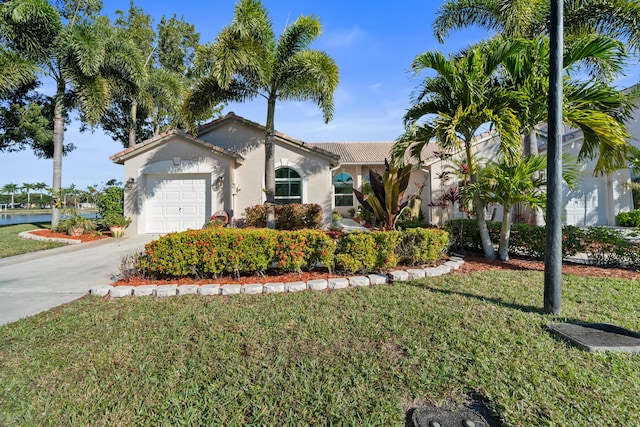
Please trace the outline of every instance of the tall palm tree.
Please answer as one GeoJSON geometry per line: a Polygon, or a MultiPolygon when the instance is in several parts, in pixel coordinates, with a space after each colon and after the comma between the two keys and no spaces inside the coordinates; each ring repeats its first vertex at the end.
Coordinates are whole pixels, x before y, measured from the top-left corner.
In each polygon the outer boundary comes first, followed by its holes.
{"type": "Polygon", "coordinates": [[[33,7],[26,14],[24,9],[11,7],[7,4],[0,4],[0,39],[2,43],[0,47],[0,95],[16,88],[35,79],[38,69],[37,65],[43,52],[40,46],[40,40],[58,30],[60,25],[57,13],[54,8],[48,6],[48,2],[41,0],[32,0],[33,7]]]}
{"type": "MultiPolygon", "coordinates": [[[[450,32],[471,26],[479,26],[509,38],[524,38],[533,40],[541,34],[549,34],[550,12],[550,3],[546,0],[515,1],[511,0],[446,0],[437,11],[437,17],[434,23],[434,35],[442,43],[450,32]]],[[[627,41],[632,50],[636,52],[640,51],[640,2],[625,0],[588,0],[582,1],[564,0],[564,26],[565,40],[569,46],[583,38],[596,35],[614,38],[621,41],[627,41]]],[[[582,62],[591,67],[592,76],[597,79],[610,78],[615,74],[606,59],[595,58],[582,62]]],[[[535,154],[537,150],[537,141],[534,132],[525,133],[524,148],[525,153],[535,154]]],[[[623,150],[618,159],[625,154],[623,150]]],[[[542,107],[546,108],[546,101],[542,107]]]]}
{"type": "Polygon", "coordinates": [[[54,97],[53,141],[54,145],[53,155],[52,204],[52,227],[58,226],[60,213],[56,200],[60,194],[62,178],[62,158],[64,143],[64,127],[69,108],[68,99],[71,94],[77,99],[78,105],[87,121],[94,123],[109,106],[111,85],[106,75],[128,74],[133,75],[140,72],[128,59],[131,53],[126,51],[129,44],[114,38],[107,19],[94,17],[102,2],[93,1],[66,1],[62,4],[63,9],[59,11],[44,0],[10,0],[2,4],[5,25],[9,27],[16,40],[27,40],[18,44],[20,51],[37,63],[45,74],[54,80],[56,89],[54,97]],[[31,16],[45,16],[47,24],[38,30],[38,37],[29,36],[32,29],[24,26],[24,21],[31,16]]]}
{"type": "MultiPolygon", "coordinates": [[[[503,215],[498,253],[498,258],[503,261],[508,260],[510,232],[511,228],[511,213],[513,206],[519,203],[523,203],[541,212],[546,207],[546,179],[542,178],[540,173],[546,169],[546,154],[537,154],[524,157],[519,161],[514,163],[508,163],[500,156],[498,160],[490,162],[484,167],[479,169],[477,182],[464,187],[464,191],[480,195],[484,203],[497,203],[503,206],[503,215]]],[[[571,189],[575,185],[578,172],[578,165],[571,159],[564,155],[563,160],[563,178],[571,189]]]]}
{"type": "Polygon", "coordinates": [[[27,197],[27,202],[30,208],[31,203],[30,202],[30,195],[31,195],[30,191],[34,189],[35,189],[35,185],[30,183],[23,183],[21,187],[22,190],[26,193],[27,197]]]}
{"type": "Polygon", "coordinates": [[[276,102],[280,100],[313,100],[322,111],[325,124],[332,119],[334,107],[333,95],[339,81],[337,64],[324,52],[310,49],[310,45],[321,33],[321,25],[317,18],[310,16],[302,16],[286,27],[280,38],[276,39],[271,22],[265,9],[259,0],[240,0],[236,6],[233,22],[220,32],[214,44],[200,52],[206,56],[199,61],[204,72],[187,101],[187,110],[196,114],[210,111],[217,103],[225,101],[247,101],[260,96],[267,101],[265,148],[265,189],[268,205],[267,226],[274,229],[275,177],[274,138],[274,121],[276,102]]]}
{"type": "Polygon", "coordinates": [[[48,186],[47,185],[47,184],[43,182],[39,182],[35,184],[34,185],[34,189],[38,191],[39,191],[40,199],[41,200],[42,200],[43,194],[43,190],[46,190],[48,186]]]}
{"type": "MultiPolygon", "coordinates": [[[[476,168],[472,145],[474,137],[483,125],[492,124],[500,136],[501,151],[507,163],[513,163],[520,155],[520,125],[512,106],[518,103],[518,92],[508,92],[499,82],[499,65],[520,51],[520,44],[516,41],[498,40],[473,47],[461,55],[448,58],[438,51],[422,53],[413,61],[412,70],[417,73],[426,70],[434,70],[437,76],[425,78],[404,118],[407,131],[393,146],[392,155],[396,162],[402,162],[406,154],[419,158],[422,148],[433,140],[447,153],[463,149],[471,182],[476,181],[476,168]]],[[[485,205],[476,193],[473,197],[473,208],[478,224],[485,258],[496,258],[485,220],[485,205]]]]}
{"type": "MultiPolygon", "coordinates": [[[[479,26],[511,38],[525,38],[532,39],[540,34],[549,34],[550,16],[550,4],[548,0],[529,0],[525,1],[503,0],[448,0],[439,7],[434,25],[434,35],[442,43],[451,31],[471,26],[479,26]]],[[[564,0],[564,29],[569,42],[572,37],[597,34],[628,41],[631,47],[636,50],[640,48],[640,2],[625,0],[586,0],[582,1],[564,0]]]]}
{"type": "Polygon", "coordinates": [[[18,190],[18,186],[17,185],[13,183],[8,183],[10,184],[5,184],[2,188],[2,192],[6,194],[10,194],[11,196],[11,205],[15,204],[14,203],[14,197],[18,190]]]}

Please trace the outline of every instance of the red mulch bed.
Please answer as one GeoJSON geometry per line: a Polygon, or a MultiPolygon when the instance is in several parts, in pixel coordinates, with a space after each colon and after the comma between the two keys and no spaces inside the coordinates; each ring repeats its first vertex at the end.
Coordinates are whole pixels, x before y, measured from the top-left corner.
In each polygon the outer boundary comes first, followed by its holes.
{"type": "Polygon", "coordinates": [[[103,239],[111,237],[110,232],[103,232],[102,235],[84,234],[81,236],[76,237],[70,236],[64,233],[59,233],[53,232],[48,229],[43,229],[39,230],[30,231],[29,233],[43,237],[48,238],[61,238],[68,239],[79,240],[84,243],[103,239]]]}
{"type": "MultiPolygon", "coordinates": [[[[544,262],[522,258],[515,257],[505,262],[494,260],[486,260],[481,255],[475,254],[468,254],[464,256],[465,264],[455,273],[460,274],[472,273],[480,271],[501,270],[529,270],[544,271],[544,262]]],[[[634,279],[640,280],[640,272],[629,269],[617,268],[605,268],[565,262],[562,267],[562,274],[571,274],[586,277],[634,279]]]]}
{"type": "MultiPolygon", "coordinates": [[[[243,276],[239,278],[225,277],[214,279],[202,279],[186,278],[162,280],[153,280],[137,277],[133,277],[128,279],[115,282],[113,286],[136,286],[150,284],[205,284],[209,283],[224,284],[239,284],[305,281],[316,279],[325,279],[342,276],[330,273],[325,269],[318,269],[317,271],[311,272],[265,275],[267,276],[243,276]]],[[[521,258],[513,258],[506,262],[494,260],[486,260],[480,255],[468,253],[465,257],[465,264],[454,274],[467,274],[476,272],[496,270],[527,270],[544,271],[544,262],[521,258]]],[[[569,263],[564,263],[562,269],[563,274],[571,274],[587,277],[635,279],[640,281],[640,272],[621,268],[605,268],[569,263]]]]}

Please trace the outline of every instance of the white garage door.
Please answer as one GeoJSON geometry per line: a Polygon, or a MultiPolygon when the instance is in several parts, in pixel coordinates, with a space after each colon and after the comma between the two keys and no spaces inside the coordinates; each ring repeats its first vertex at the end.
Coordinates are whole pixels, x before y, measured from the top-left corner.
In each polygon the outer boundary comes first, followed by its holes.
{"type": "Polygon", "coordinates": [[[607,225],[607,206],[606,179],[599,177],[586,177],[582,176],[578,187],[570,192],[564,183],[563,199],[565,203],[565,224],[569,225],[580,226],[607,225]]]}
{"type": "Polygon", "coordinates": [[[190,229],[198,229],[202,228],[207,218],[207,204],[206,179],[201,177],[148,176],[146,190],[147,233],[165,233],[190,229]]]}

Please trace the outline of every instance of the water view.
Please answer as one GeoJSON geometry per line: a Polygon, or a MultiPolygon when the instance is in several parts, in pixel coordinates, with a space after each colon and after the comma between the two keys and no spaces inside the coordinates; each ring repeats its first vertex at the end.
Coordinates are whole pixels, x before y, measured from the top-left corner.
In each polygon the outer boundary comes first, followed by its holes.
{"type": "MultiPolygon", "coordinates": [[[[52,216],[50,212],[46,211],[46,213],[41,213],[36,214],[30,213],[19,214],[0,212],[0,226],[6,225],[10,225],[26,223],[45,222],[51,222],[52,216]]],[[[85,218],[95,218],[99,215],[95,212],[81,213],[85,218]]]]}

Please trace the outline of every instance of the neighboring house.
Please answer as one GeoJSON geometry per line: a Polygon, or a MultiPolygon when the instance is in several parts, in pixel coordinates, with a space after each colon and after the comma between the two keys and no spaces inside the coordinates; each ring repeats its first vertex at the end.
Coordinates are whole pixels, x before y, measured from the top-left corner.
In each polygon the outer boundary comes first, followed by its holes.
{"type": "MultiPolygon", "coordinates": [[[[233,224],[241,224],[246,207],[264,203],[264,126],[231,113],[200,127],[197,137],[179,130],[172,130],[122,151],[109,158],[116,163],[124,165],[125,199],[125,215],[133,219],[128,231],[134,234],[161,233],[201,228],[215,212],[225,211],[233,224]]],[[[306,143],[276,131],[275,138],[276,182],[276,201],[280,203],[318,203],[323,209],[325,226],[329,225],[333,208],[346,216],[351,208],[357,208],[358,204],[350,189],[360,189],[368,179],[369,169],[381,174],[394,142],[306,143]]],[[[602,177],[592,177],[593,165],[589,162],[583,165],[583,179],[578,189],[564,192],[565,207],[564,223],[575,225],[614,225],[616,212],[632,210],[631,191],[626,187],[631,175],[627,169],[602,177]]],[[[442,159],[435,143],[431,144],[422,152],[422,162],[414,167],[406,195],[420,194],[426,222],[440,224],[448,219],[465,217],[456,203],[445,208],[434,205],[441,195],[460,184],[452,173],[447,179],[441,173],[451,168],[451,159],[442,159]]],[[[474,149],[479,159],[495,158],[500,140],[493,131],[475,137],[474,149]]],[[[563,151],[577,153],[581,140],[580,133],[570,132],[564,138],[563,151]]],[[[640,135],[637,114],[629,129],[636,136],[640,135]]],[[[490,207],[487,214],[498,221],[502,216],[500,210],[493,212],[490,207]]],[[[544,128],[540,140],[545,143],[544,128]]]]}

